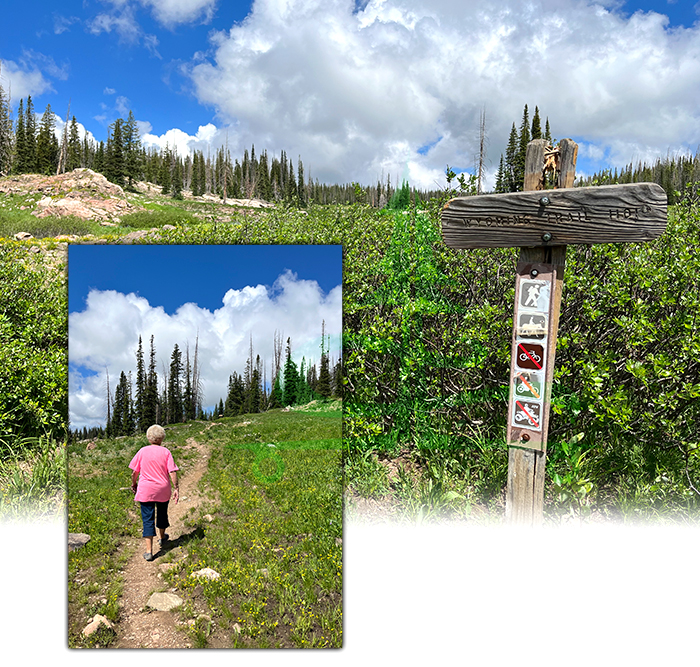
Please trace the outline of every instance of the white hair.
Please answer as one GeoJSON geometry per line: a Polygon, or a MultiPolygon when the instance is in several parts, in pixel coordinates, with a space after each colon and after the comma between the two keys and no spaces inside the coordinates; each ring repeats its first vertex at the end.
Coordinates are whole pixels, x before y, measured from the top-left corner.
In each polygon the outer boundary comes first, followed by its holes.
{"type": "Polygon", "coordinates": [[[165,430],[162,426],[155,424],[148,428],[146,435],[148,441],[152,444],[161,444],[165,437],[165,430]]]}

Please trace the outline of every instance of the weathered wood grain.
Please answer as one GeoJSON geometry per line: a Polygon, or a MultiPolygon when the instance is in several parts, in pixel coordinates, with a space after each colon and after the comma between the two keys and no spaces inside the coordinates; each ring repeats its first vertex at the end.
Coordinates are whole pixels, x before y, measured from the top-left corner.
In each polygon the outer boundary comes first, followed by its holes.
{"type": "Polygon", "coordinates": [[[457,248],[502,247],[531,247],[559,245],[649,241],[659,237],[665,231],[667,220],[667,197],[662,187],[654,183],[630,184],[580,188],[569,188],[454,198],[447,203],[442,212],[442,233],[446,245],[457,248]],[[542,201],[543,196],[549,199],[548,204],[542,201]]]}
{"type": "Polygon", "coordinates": [[[559,162],[559,170],[557,187],[561,189],[574,187],[577,156],[578,150],[578,144],[569,138],[561,140],[558,145],[560,153],[559,162]]]}

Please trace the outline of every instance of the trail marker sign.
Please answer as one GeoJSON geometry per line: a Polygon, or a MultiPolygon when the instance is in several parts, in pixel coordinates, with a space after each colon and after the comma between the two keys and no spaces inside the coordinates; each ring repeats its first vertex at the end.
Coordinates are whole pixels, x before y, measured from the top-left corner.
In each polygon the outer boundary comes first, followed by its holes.
{"type": "Polygon", "coordinates": [[[550,400],[567,245],[650,241],[659,237],[665,229],[667,220],[667,199],[664,189],[654,183],[645,183],[579,188],[573,188],[578,147],[571,139],[563,139],[554,150],[542,138],[529,142],[527,149],[523,192],[453,198],[442,210],[442,235],[447,246],[461,249],[511,247],[521,247],[516,270],[516,285],[513,324],[510,389],[507,436],[509,455],[506,519],[509,523],[539,524],[542,520],[543,490],[550,400]],[[545,173],[553,167],[558,175],[556,189],[544,190],[545,173]]]}

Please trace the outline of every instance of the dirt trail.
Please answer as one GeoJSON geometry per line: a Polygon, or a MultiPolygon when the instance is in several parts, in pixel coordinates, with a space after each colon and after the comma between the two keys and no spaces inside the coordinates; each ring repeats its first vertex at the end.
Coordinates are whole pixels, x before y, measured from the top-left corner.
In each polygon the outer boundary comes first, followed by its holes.
{"type": "Polygon", "coordinates": [[[179,619],[178,609],[169,612],[147,609],[146,604],[152,592],[164,590],[162,572],[167,569],[167,564],[161,561],[166,552],[175,551],[178,556],[186,550],[187,532],[181,520],[190,509],[198,507],[203,500],[197,486],[207,467],[210,451],[206,445],[200,444],[193,438],[189,438],[186,445],[196,451],[196,458],[184,465],[178,464],[180,468],[179,479],[180,499],[178,504],[171,504],[168,511],[170,526],[167,530],[169,541],[164,550],[158,551],[158,540],[154,538],[154,561],[148,563],[143,557],[143,539],[140,535],[129,540],[124,548],[136,551],[124,568],[124,589],[121,601],[121,619],[116,627],[117,637],[113,646],[117,648],[190,648],[192,644],[179,619]]]}

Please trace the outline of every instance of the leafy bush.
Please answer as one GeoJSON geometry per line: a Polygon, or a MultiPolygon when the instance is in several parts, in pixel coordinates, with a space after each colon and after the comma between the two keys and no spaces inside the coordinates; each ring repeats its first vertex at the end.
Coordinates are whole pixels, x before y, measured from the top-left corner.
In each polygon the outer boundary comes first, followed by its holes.
{"type": "Polygon", "coordinates": [[[18,243],[1,242],[0,250],[0,435],[9,434],[28,436],[49,435],[61,439],[65,433],[67,418],[67,349],[66,284],[62,274],[58,272],[47,274],[42,258],[29,252],[18,243]]]}
{"type": "MultiPolygon", "coordinates": [[[[629,506],[629,497],[659,511],[690,511],[697,506],[700,430],[700,207],[688,197],[670,216],[667,233],[653,243],[571,246],[568,250],[553,392],[548,455],[549,495],[613,513],[629,506]],[[579,490],[574,494],[562,491],[566,479],[579,490]]],[[[435,457],[450,459],[456,477],[469,475],[483,494],[502,492],[505,482],[505,444],[516,249],[459,251],[445,247],[440,235],[439,202],[428,211],[392,217],[393,229],[386,229],[390,218],[375,214],[346,246],[344,269],[344,362],[347,386],[345,433],[346,460],[355,470],[367,449],[392,454],[407,446],[426,471],[435,457]],[[479,483],[490,478],[496,486],[479,483]]]]}

